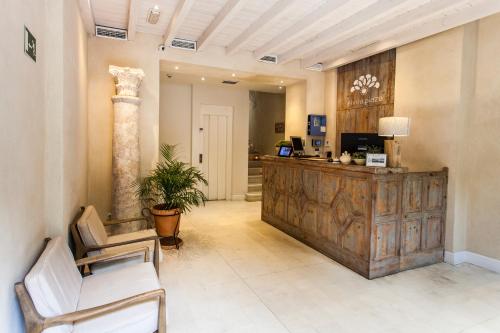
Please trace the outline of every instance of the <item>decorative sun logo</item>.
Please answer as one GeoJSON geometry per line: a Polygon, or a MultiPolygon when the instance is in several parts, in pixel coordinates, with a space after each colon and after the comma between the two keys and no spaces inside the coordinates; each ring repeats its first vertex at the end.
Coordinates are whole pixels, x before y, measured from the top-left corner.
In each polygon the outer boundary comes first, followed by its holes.
{"type": "Polygon", "coordinates": [[[361,76],[353,82],[353,85],[350,90],[351,92],[352,93],[358,90],[361,94],[365,95],[368,91],[368,89],[373,87],[377,89],[380,87],[380,83],[378,82],[376,77],[371,75],[372,74],[367,74],[363,76],[361,76]]]}

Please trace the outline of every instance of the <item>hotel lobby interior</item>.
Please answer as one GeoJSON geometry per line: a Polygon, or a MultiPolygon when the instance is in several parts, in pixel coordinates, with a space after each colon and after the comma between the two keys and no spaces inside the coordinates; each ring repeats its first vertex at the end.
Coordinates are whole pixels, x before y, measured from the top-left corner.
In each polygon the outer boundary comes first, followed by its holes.
{"type": "Polygon", "coordinates": [[[500,325],[500,137],[500,0],[0,0],[4,41],[0,47],[0,233],[2,273],[0,277],[0,332],[63,333],[71,332],[138,333],[499,333],[500,325]]]}

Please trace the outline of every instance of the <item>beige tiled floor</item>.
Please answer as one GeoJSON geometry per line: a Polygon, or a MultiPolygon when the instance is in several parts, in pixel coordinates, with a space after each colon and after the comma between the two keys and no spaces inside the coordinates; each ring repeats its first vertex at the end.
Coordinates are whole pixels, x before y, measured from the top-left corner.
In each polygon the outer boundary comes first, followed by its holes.
{"type": "Polygon", "coordinates": [[[181,235],[185,243],[179,251],[167,251],[161,267],[161,280],[167,290],[169,333],[241,332],[264,333],[268,332],[319,333],[368,332],[373,333],[418,332],[441,333],[454,332],[473,333],[500,332],[500,275],[466,264],[459,266],[439,264],[369,281],[261,221],[260,220],[260,202],[209,202],[205,208],[196,209],[182,220],[181,235]]]}

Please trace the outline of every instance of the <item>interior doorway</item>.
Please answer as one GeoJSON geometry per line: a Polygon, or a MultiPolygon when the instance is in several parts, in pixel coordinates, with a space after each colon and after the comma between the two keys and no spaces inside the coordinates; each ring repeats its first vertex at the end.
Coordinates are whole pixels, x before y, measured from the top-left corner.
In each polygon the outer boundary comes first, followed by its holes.
{"type": "Polygon", "coordinates": [[[262,197],[262,167],[261,156],[268,155],[275,155],[275,146],[285,139],[286,93],[284,87],[280,87],[279,93],[274,93],[259,91],[249,91],[249,134],[248,157],[248,189],[245,198],[248,201],[260,201],[262,197]]]}
{"type": "Polygon", "coordinates": [[[231,200],[232,150],[233,107],[229,106],[207,105],[201,105],[200,120],[200,145],[201,151],[199,155],[199,161],[202,171],[206,176],[209,185],[204,185],[202,190],[209,200],[231,200]]]}

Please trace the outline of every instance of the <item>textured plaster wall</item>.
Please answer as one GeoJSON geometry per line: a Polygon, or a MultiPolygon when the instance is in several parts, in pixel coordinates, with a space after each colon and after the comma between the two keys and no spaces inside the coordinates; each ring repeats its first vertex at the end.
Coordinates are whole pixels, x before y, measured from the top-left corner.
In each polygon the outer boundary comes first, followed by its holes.
{"type": "Polygon", "coordinates": [[[500,259],[500,178],[497,173],[500,165],[500,56],[500,39],[498,35],[500,28],[500,13],[478,21],[477,30],[477,44],[475,81],[473,107],[467,119],[468,128],[467,139],[469,146],[464,156],[463,163],[470,165],[463,177],[467,184],[468,200],[468,220],[466,234],[467,250],[498,259],[500,259]]]}
{"type": "Polygon", "coordinates": [[[402,145],[402,163],[413,171],[426,171],[439,170],[443,167],[449,167],[448,206],[446,229],[446,246],[448,250],[462,249],[462,244],[454,244],[454,239],[459,236],[454,236],[455,204],[458,146],[457,142],[460,107],[462,64],[462,53],[464,29],[460,27],[414,43],[398,48],[396,59],[395,116],[407,116],[411,118],[411,129],[410,136],[399,140],[402,145]]]}
{"type": "Polygon", "coordinates": [[[162,37],[138,33],[134,41],[121,41],[92,37],[88,38],[88,73],[89,85],[88,89],[89,165],[89,202],[95,205],[101,217],[106,218],[111,209],[112,169],[112,144],[113,110],[111,98],[115,93],[115,87],[112,77],[108,72],[109,65],[115,65],[123,67],[134,67],[144,69],[145,77],[141,85],[139,95],[143,99],[139,109],[141,164],[141,174],[146,174],[156,164],[158,157],[159,131],[159,100],[160,88],[159,77],[160,73],[157,49],[162,37]]]}
{"type": "Polygon", "coordinates": [[[0,1],[0,12],[4,14],[0,23],[1,30],[5,32],[0,50],[0,152],[2,159],[0,166],[0,235],[2,271],[0,278],[0,332],[24,332],[20,310],[14,294],[14,282],[21,281],[41,249],[44,237],[67,236],[67,227],[77,207],[86,204],[87,173],[86,128],[86,65],[87,57],[86,34],[80,19],[76,0],[23,1],[13,0],[0,1]],[[23,54],[24,24],[28,27],[37,39],[37,63],[23,54]]]}
{"type": "Polygon", "coordinates": [[[399,48],[397,52],[396,77],[395,114],[407,116],[412,118],[411,136],[402,139],[403,163],[414,170],[436,169],[445,166],[449,167],[448,208],[446,231],[446,249],[454,252],[466,250],[500,260],[500,210],[498,191],[500,183],[497,173],[500,162],[500,108],[500,59],[496,56],[500,51],[498,32],[500,25],[500,13],[399,48]]]}

